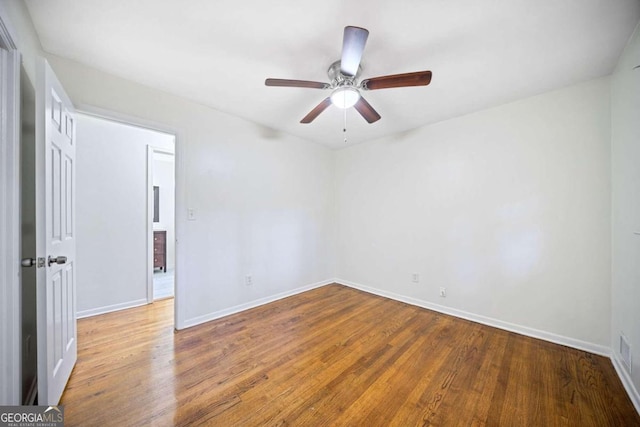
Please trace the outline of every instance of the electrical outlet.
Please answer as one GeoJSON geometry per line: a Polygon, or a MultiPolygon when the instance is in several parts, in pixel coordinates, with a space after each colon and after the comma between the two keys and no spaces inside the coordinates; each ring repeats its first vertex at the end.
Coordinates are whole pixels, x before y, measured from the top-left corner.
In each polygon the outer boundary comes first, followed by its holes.
{"type": "Polygon", "coordinates": [[[252,276],[250,275],[246,275],[245,278],[245,285],[248,286],[252,286],[253,282],[252,281],[252,276]]]}
{"type": "Polygon", "coordinates": [[[442,287],[440,287],[439,296],[442,297],[446,297],[446,288],[442,287]]]}
{"type": "Polygon", "coordinates": [[[412,282],[415,283],[419,283],[419,274],[417,273],[413,273],[412,276],[412,282]]]}

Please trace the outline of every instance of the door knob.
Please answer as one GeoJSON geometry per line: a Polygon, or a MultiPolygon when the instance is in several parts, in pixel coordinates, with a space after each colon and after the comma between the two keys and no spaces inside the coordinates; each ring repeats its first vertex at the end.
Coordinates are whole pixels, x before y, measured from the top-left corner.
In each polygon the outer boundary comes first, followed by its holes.
{"type": "Polygon", "coordinates": [[[36,259],[32,258],[23,258],[21,261],[21,265],[24,267],[28,267],[37,266],[38,268],[43,267],[45,263],[45,259],[42,257],[40,257],[36,259]]]}
{"type": "Polygon", "coordinates": [[[31,267],[36,265],[36,259],[32,258],[23,258],[21,261],[21,266],[26,267],[31,267]]]}
{"type": "Polygon", "coordinates": [[[65,256],[61,256],[53,257],[49,256],[48,259],[48,266],[52,266],[50,265],[54,263],[61,264],[65,264],[67,260],[67,257],[65,256]]]}

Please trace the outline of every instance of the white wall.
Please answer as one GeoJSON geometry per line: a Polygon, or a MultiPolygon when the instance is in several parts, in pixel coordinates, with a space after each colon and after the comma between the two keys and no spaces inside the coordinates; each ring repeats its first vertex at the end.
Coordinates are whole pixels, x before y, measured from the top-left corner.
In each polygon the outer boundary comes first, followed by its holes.
{"type": "Polygon", "coordinates": [[[77,115],[77,186],[76,199],[77,219],[77,308],[79,317],[147,303],[147,217],[147,145],[173,149],[173,136],[84,115],[77,115]]]}
{"type": "MultiPolygon", "coordinates": [[[[326,148],[261,126],[169,94],[121,79],[71,61],[48,55],[49,61],[75,105],[81,109],[91,107],[107,110],[173,131],[177,134],[176,144],[177,192],[176,232],[179,243],[177,249],[177,326],[182,327],[203,321],[227,312],[328,281],[334,276],[334,219],[333,186],[334,164],[333,153],[326,148]],[[196,212],[195,221],[186,221],[187,207],[196,212]],[[244,279],[247,274],[253,275],[253,287],[245,286],[244,279]]],[[[23,2],[4,2],[11,20],[21,35],[19,42],[27,71],[34,75],[35,55],[43,53],[23,2]]]]}
{"type": "Polygon", "coordinates": [[[640,64],[640,29],[638,27],[620,59],[612,78],[612,178],[613,196],[612,231],[613,235],[612,290],[612,322],[611,345],[615,359],[620,360],[619,338],[621,333],[629,339],[632,354],[632,375],[619,362],[618,367],[632,393],[636,407],[640,412],[640,331],[640,235],[633,234],[640,231],[640,68],[632,69],[640,64]]]}
{"type": "Polygon", "coordinates": [[[25,4],[21,1],[5,0],[0,0],[0,11],[2,15],[4,23],[9,26],[9,30],[21,54],[22,63],[26,73],[32,84],[35,86],[36,62],[36,57],[42,53],[40,42],[25,4]]]}
{"type": "Polygon", "coordinates": [[[514,329],[606,353],[610,340],[610,160],[609,79],[604,78],[421,128],[411,132],[345,149],[337,153],[338,278],[389,295],[411,298],[418,302],[439,305],[443,309],[504,326],[515,325],[514,329]],[[412,283],[412,273],[420,273],[420,284],[412,283]],[[447,298],[439,298],[439,287],[446,287],[447,298]]]}
{"type": "Polygon", "coordinates": [[[153,230],[166,230],[166,264],[168,270],[175,268],[175,229],[174,225],[175,217],[174,210],[175,212],[175,165],[174,156],[161,153],[154,153],[153,172],[153,185],[159,187],[159,222],[153,224],[153,230]]]}
{"type": "Polygon", "coordinates": [[[324,147],[266,129],[247,121],[98,71],[67,60],[50,56],[50,63],[76,106],[93,106],[150,121],[175,130],[178,199],[177,226],[178,245],[177,280],[177,296],[179,300],[178,327],[204,321],[233,309],[312,285],[326,282],[333,277],[333,153],[324,147]],[[186,208],[195,210],[195,221],[186,220],[186,208]],[[247,274],[253,275],[253,287],[245,286],[244,279],[247,274]],[[180,265],[180,250],[184,261],[180,265]]]}

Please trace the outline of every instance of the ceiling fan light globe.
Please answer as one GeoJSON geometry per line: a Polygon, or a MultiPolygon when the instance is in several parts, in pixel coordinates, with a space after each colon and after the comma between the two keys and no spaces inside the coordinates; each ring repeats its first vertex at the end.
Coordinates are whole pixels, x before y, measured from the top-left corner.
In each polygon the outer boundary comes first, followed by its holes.
{"type": "Polygon", "coordinates": [[[332,104],[339,108],[344,109],[349,108],[353,106],[357,103],[360,98],[360,93],[356,88],[350,87],[340,87],[335,89],[331,95],[331,100],[332,104]]]}

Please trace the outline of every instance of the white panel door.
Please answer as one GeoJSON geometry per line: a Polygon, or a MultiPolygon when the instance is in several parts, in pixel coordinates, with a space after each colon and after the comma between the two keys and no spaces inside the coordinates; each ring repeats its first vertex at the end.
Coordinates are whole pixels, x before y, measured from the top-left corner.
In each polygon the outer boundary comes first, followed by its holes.
{"type": "Polygon", "coordinates": [[[38,65],[36,96],[36,215],[37,257],[44,257],[45,265],[37,270],[38,391],[38,404],[43,405],[57,405],[77,359],[75,255],[75,126],[73,106],[46,60],[42,60],[38,65]]]}

